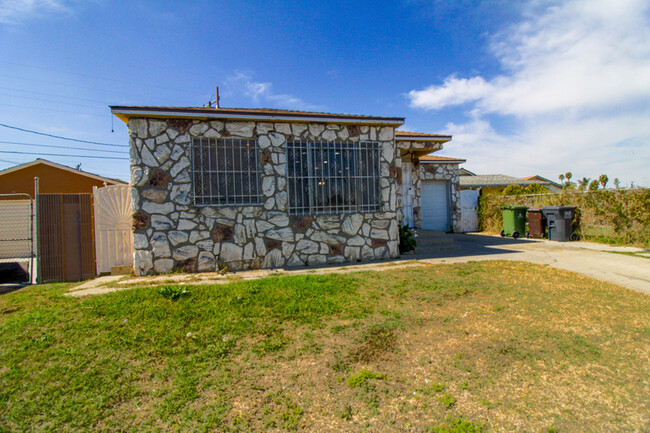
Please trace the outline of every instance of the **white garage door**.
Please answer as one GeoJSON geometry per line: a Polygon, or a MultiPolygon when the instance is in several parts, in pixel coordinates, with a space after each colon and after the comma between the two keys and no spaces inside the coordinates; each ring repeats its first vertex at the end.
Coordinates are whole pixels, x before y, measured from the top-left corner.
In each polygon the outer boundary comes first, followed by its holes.
{"type": "Polygon", "coordinates": [[[448,183],[445,181],[423,181],[421,191],[422,228],[428,230],[449,231],[449,216],[448,183]]]}

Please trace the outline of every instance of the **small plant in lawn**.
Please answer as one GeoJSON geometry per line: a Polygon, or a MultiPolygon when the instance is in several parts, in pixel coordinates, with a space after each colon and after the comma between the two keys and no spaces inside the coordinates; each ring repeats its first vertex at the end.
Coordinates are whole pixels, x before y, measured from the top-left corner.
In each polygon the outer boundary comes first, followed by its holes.
{"type": "Polygon", "coordinates": [[[450,420],[449,422],[444,424],[431,427],[426,431],[429,433],[481,433],[485,431],[484,427],[484,423],[480,423],[476,424],[470,420],[466,420],[460,417],[459,418],[450,420]]]}
{"type": "Polygon", "coordinates": [[[352,405],[348,402],[341,411],[340,413],[340,417],[345,420],[348,421],[352,419],[353,415],[352,405]]]}
{"type": "Polygon", "coordinates": [[[299,429],[300,425],[300,419],[304,411],[301,407],[289,400],[286,400],[284,404],[285,404],[285,409],[282,413],[280,417],[281,420],[285,429],[290,430],[295,430],[299,429]]]}
{"type": "Polygon", "coordinates": [[[439,400],[446,409],[450,409],[455,404],[456,400],[451,394],[447,393],[445,393],[445,394],[439,397],[439,400]]]}
{"type": "Polygon", "coordinates": [[[163,297],[174,301],[179,299],[183,297],[189,296],[189,291],[185,287],[169,285],[159,287],[158,294],[163,297]]]}
{"type": "Polygon", "coordinates": [[[427,395],[432,395],[443,391],[446,389],[446,385],[441,383],[427,383],[427,384],[423,386],[416,389],[416,393],[418,394],[427,395]]]}
{"type": "Polygon", "coordinates": [[[363,369],[356,374],[349,377],[346,382],[349,387],[359,387],[365,384],[369,380],[374,379],[383,380],[385,377],[385,375],[380,373],[375,373],[369,370],[363,369]]]}
{"type": "Polygon", "coordinates": [[[399,227],[399,237],[400,241],[399,246],[400,253],[403,254],[414,250],[417,245],[415,229],[406,224],[401,223],[399,227]]]}
{"type": "Polygon", "coordinates": [[[494,404],[489,401],[484,399],[479,399],[480,403],[488,409],[492,409],[490,408],[494,407],[494,404]]]}
{"type": "Polygon", "coordinates": [[[217,265],[217,273],[222,274],[226,274],[232,272],[232,271],[226,262],[218,262],[217,265]]]}

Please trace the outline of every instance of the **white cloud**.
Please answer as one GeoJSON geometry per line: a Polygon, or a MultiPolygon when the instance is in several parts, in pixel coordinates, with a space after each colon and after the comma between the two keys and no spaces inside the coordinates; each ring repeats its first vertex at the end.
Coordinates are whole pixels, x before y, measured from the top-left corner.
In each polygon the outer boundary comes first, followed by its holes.
{"type": "Polygon", "coordinates": [[[588,177],[618,169],[618,173],[611,176],[650,185],[646,171],[650,164],[650,121],[650,18],[650,3],[644,0],[573,0],[567,2],[531,1],[522,21],[505,29],[493,37],[489,48],[499,61],[504,72],[494,77],[477,76],[468,78],[449,77],[440,85],[433,85],[421,90],[412,90],[408,95],[412,107],[435,110],[466,104],[471,113],[471,119],[466,124],[449,124],[447,132],[456,134],[452,142],[454,148],[463,148],[469,164],[484,173],[500,171],[506,174],[533,174],[542,170],[550,175],[571,169],[578,173],[578,166],[588,177]],[[489,121],[494,115],[507,122],[514,133],[501,135],[492,130],[489,121]]]}
{"type": "Polygon", "coordinates": [[[65,5],[63,0],[0,0],[0,23],[14,24],[28,17],[39,16],[50,13],[55,12],[59,13],[64,12],[68,12],[71,10],[65,5]]]}
{"type": "Polygon", "coordinates": [[[476,77],[469,79],[459,79],[454,76],[446,78],[443,85],[439,86],[432,85],[423,90],[413,90],[409,92],[409,97],[413,106],[421,108],[434,109],[438,109],[453,105],[459,105],[467,102],[474,101],[484,98],[490,94],[493,90],[492,85],[488,83],[481,77],[476,77]]]}
{"type": "Polygon", "coordinates": [[[224,88],[229,95],[234,96],[242,95],[251,101],[254,105],[263,106],[260,108],[277,108],[301,110],[323,110],[322,106],[307,103],[299,98],[289,94],[279,94],[274,92],[270,82],[262,82],[254,81],[251,74],[246,72],[238,72],[226,79],[224,88]]]}

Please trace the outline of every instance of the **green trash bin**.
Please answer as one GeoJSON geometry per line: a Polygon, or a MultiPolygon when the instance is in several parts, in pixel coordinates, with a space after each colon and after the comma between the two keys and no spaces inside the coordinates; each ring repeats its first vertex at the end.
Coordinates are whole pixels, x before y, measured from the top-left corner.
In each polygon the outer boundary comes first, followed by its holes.
{"type": "Polygon", "coordinates": [[[504,228],[501,232],[501,237],[511,236],[515,239],[526,233],[526,216],[527,206],[514,206],[510,205],[508,206],[501,206],[503,218],[503,224],[504,228]]]}

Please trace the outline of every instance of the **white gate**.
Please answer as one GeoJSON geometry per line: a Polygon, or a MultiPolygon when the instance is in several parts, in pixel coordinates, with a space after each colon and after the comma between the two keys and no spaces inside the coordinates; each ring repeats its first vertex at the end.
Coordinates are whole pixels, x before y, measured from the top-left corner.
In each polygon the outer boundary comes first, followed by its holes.
{"type": "Polygon", "coordinates": [[[411,227],[414,227],[413,209],[413,197],[412,172],[412,163],[410,162],[402,162],[402,211],[404,219],[403,223],[411,227]]]}
{"type": "Polygon", "coordinates": [[[465,233],[468,232],[475,232],[479,230],[478,211],[478,204],[479,190],[460,190],[461,196],[460,202],[461,204],[461,232],[465,233]]]}
{"type": "Polygon", "coordinates": [[[95,235],[97,274],[111,272],[112,267],[116,266],[133,265],[133,259],[131,194],[130,187],[126,185],[115,185],[101,188],[93,187],[94,205],[95,235]]]}

